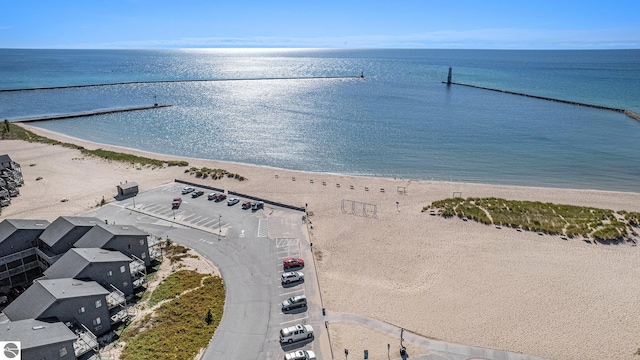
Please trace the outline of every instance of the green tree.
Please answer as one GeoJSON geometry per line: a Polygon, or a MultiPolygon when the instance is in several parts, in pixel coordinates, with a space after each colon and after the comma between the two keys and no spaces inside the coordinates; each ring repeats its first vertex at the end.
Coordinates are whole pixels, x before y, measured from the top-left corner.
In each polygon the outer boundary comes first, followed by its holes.
{"type": "Polygon", "coordinates": [[[207,325],[211,325],[214,321],[214,319],[210,308],[209,308],[205,318],[205,323],[206,321],[207,325]]]}

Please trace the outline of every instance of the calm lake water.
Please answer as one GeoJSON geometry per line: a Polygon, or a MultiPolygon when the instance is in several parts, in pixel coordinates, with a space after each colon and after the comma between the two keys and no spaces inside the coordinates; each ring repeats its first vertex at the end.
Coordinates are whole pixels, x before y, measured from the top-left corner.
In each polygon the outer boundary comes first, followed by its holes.
{"type": "Polygon", "coordinates": [[[5,119],[151,104],[155,101],[174,105],[168,108],[35,123],[33,125],[83,139],[166,154],[231,161],[309,171],[406,178],[535,186],[640,191],[640,123],[622,114],[441,83],[452,65],[454,81],[538,95],[640,111],[640,50],[562,51],[422,50],[205,49],[197,50],[0,50],[0,89],[11,89],[139,81],[192,80],[221,80],[200,82],[145,83],[32,91],[0,92],[0,119],[5,119]],[[352,76],[356,78],[259,80],[251,79],[352,76]]]}

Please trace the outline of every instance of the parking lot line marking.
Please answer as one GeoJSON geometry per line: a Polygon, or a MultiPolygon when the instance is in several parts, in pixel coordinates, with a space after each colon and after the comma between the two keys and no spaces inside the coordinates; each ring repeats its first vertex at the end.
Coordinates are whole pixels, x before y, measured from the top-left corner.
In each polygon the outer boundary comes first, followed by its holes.
{"type": "Polygon", "coordinates": [[[299,290],[288,292],[280,294],[278,295],[281,296],[285,296],[297,293],[301,293],[305,291],[303,289],[299,289],[299,290]]]}
{"type": "Polygon", "coordinates": [[[206,217],[204,219],[196,222],[194,223],[199,226],[203,226],[203,224],[210,222],[211,222],[210,218],[206,217]]]}
{"type": "Polygon", "coordinates": [[[268,223],[267,219],[259,218],[258,228],[258,232],[257,237],[267,237],[268,235],[268,223]]]}
{"type": "Polygon", "coordinates": [[[280,325],[282,325],[294,322],[299,322],[301,321],[309,318],[309,316],[305,316],[305,317],[293,320],[287,321],[280,323],[280,325]]]}
{"type": "Polygon", "coordinates": [[[204,222],[201,226],[208,227],[212,226],[211,225],[216,223],[218,221],[215,219],[209,219],[209,220],[204,222]]]}

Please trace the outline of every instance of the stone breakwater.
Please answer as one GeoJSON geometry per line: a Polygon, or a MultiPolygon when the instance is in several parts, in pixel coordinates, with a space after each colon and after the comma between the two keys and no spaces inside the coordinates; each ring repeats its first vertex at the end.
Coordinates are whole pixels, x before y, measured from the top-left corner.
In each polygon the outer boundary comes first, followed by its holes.
{"type": "Polygon", "coordinates": [[[25,88],[7,89],[0,89],[0,92],[36,91],[37,90],[51,90],[77,88],[98,87],[121,85],[146,84],[175,83],[206,82],[246,81],[259,81],[282,80],[308,80],[331,79],[364,79],[363,73],[360,75],[330,76],[289,77],[282,77],[242,78],[214,79],[193,79],[171,80],[138,81],[131,81],[108,83],[89,84],[79,85],[56,86],[46,87],[25,88]]]}
{"type": "Polygon", "coordinates": [[[54,120],[71,118],[91,116],[132,111],[144,110],[162,108],[169,107],[173,105],[167,104],[155,104],[153,105],[132,107],[109,109],[98,110],[66,114],[49,115],[34,117],[15,119],[11,120],[11,122],[19,122],[21,123],[32,122],[54,120]]]}
{"type": "Polygon", "coordinates": [[[617,108],[594,104],[573,101],[541,96],[505,90],[485,87],[481,86],[474,85],[455,82],[449,82],[443,81],[443,83],[448,84],[457,85],[492,91],[515,95],[550,101],[563,103],[572,105],[579,106],[594,108],[598,109],[618,112],[623,113],[627,116],[632,118],[640,122],[640,115],[630,110],[628,110],[617,108]]]}

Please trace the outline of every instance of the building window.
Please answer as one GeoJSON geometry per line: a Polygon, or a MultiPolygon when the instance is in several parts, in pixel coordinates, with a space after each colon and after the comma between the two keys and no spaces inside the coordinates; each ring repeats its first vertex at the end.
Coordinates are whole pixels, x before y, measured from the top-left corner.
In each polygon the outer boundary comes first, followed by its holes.
{"type": "Polygon", "coordinates": [[[126,282],[123,282],[123,287],[127,287],[128,286],[128,282],[124,281],[126,282]]]}
{"type": "Polygon", "coordinates": [[[96,300],[95,303],[95,307],[97,308],[101,307],[102,303],[101,304],[101,300],[96,300]]]}
{"type": "Polygon", "coordinates": [[[124,273],[126,269],[124,265],[120,267],[121,274],[122,273],[124,273]]]}
{"type": "Polygon", "coordinates": [[[146,258],[146,252],[144,252],[141,254],[141,258],[144,259],[146,258]]]}
{"type": "Polygon", "coordinates": [[[96,326],[100,325],[101,323],[101,318],[99,317],[93,320],[93,325],[96,326]]]}
{"type": "Polygon", "coordinates": [[[78,311],[79,314],[81,314],[85,312],[85,307],[81,307],[78,311]]]}
{"type": "Polygon", "coordinates": [[[140,241],[140,245],[144,245],[144,239],[141,239],[140,241]]]}
{"type": "Polygon", "coordinates": [[[112,272],[110,269],[107,273],[107,276],[110,277],[112,276],[112,272]]]}
{"type": "Polygon", "coordinates": [[[61,358],[66,356],[68,352],[66,347],[63,347],[59,349],[59,357],[61,358]]]}
{"type": "Polygon", "coordinates": [[[132,249],[132,245],[130,244],[128,244],[128,249],[132,249]]]}

